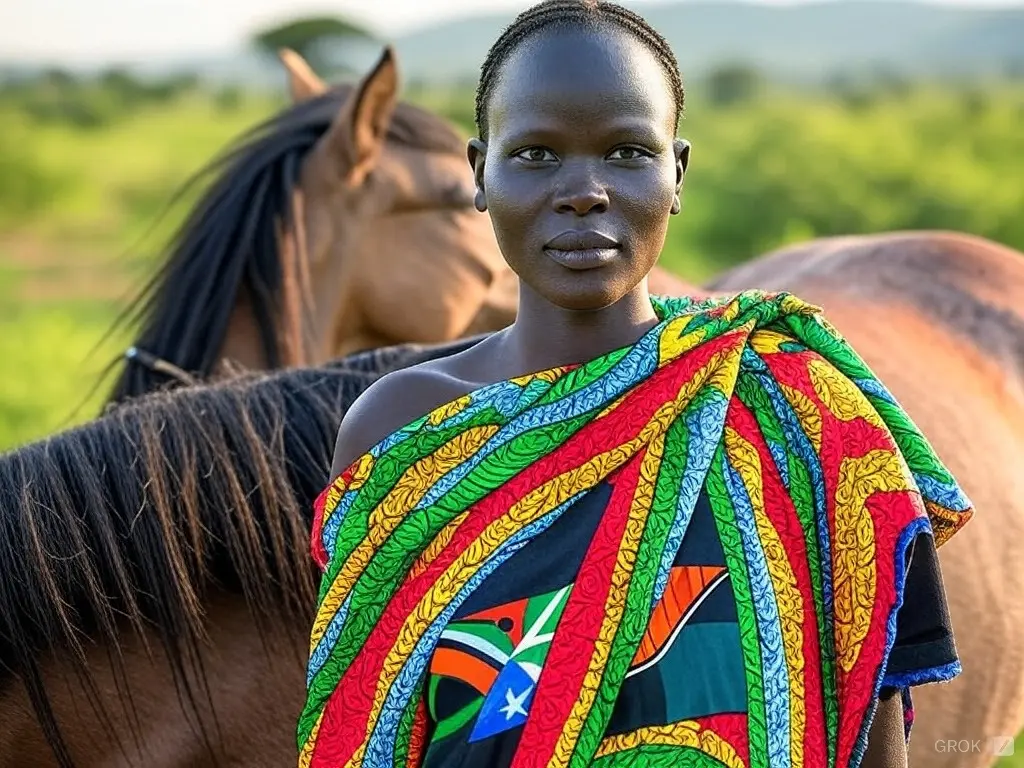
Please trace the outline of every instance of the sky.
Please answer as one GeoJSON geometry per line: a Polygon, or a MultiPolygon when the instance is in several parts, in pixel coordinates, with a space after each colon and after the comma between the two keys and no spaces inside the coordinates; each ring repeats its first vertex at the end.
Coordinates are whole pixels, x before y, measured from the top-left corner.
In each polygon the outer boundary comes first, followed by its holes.
{"type": "MultiPolygon", "coordinates": [[[[0,62],[52,63],[86,65],[142,61],[152,58],[170,58],[190,54],[216,54],[242,45],[252,31],[270,23],[312,13],[343,15],[367,24],[386,36],[393,36],[426,25],[471,14],[505,12],[510,15],[532,4],[532,0],[314,0],[310,4],[299,0],[0,0],[0,62]]],[[[943,2],[973,6],[1020,5],[1024,0],[939,0],[943,2]]],[[[787,2],[791,0],[760,0],[764,2],[787,2]]]]}

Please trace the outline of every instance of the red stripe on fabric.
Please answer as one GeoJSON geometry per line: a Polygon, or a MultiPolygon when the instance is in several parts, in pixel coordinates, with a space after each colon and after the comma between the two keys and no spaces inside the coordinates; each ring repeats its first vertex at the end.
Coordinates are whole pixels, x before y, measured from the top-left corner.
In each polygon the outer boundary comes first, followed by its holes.
{"type": "Polygon", "coordinates": [[[321,570],[325,569],[328,561],[328,555],[322,541],[323,520],[326,498],[333,485],[333,483],[324,488],[314,501],[314,509],[310,544],[312,557],[321,570]]]}
{"type": "Polygon", "coordinates": [[[548,651],[531,707],[510,768],[543,768],[550,760],[556,744],[579,697],[606,614],[606,605],[619,551],[628,523],[646,449],[644,449],[613,475],[611,495],[598,527],[590,543],[548,651]]]}
{"type": "Polygon", "coordinates": [[[364,740],[376,683],[379,679],[384,659],[394,645],[398,634],[406,619],[440,576],[490,523],[502,516],[520,499],[549,480],[585,463],[596,455],[612,450],[638,434],[661,405],[674,399],[684,384],[718,353],[742,343],[746,337],[742,332],[732,332],[713,339],[657,370],[646,380],[637,385],[622,404],[605,416],[586,425],[562,444],[479,501],[472,509],[448,545],[425,570],[400,586],[370,633],[366,641],[325,704],[311,768],[331,768],[331,763],[317,759],[320,754],[338,755],[344,763],[364,740]]]}
{"type": "MultiPolygon", "coordinates": [[[[703,730],[712,732],[732,746],[743,765],[749,765],[749,759],[748,715],[744,713],[723,713],[695,718],[695,722],[699,724],[703,730]]],[[[807,766],[825,765],[825,763],[814,763],[806,762],[807,766]]]]}
{"type": "Polygon", "coordinates": [[[874,694],[875,681],[886,652],[888,617],[896,601],[895,568],[895,554],[899,536],[904,529],[923,509],[917,496],[908,492],[880,492],[871,496],[866,504],[874,523],[876,554],[876,592],[871,621],[871,630],[865,639],[853,668],[847,677],[845,695],[840,710],[840,731],[837,743],[837,765],[846,764],[849,760],[859,735],[863,720],[874,694]]]}
{"type": "Polygon", "coordinates": [[[415,768],[420,765],[425,752],[427,742],[428,714],[425,699],[421,697],[416,708],[410,739],[409,750],[407,754],[406,763],[406,768],[415,768]]]}
{"type": "Polygon", "coordinates": [[[324,488],[314,501],[313,508],[314,509],[310,544],[312,557],[321,570],[326,569],[330,557],[322,543],[322,532],[327,498],[332,489],[337,488],[340,495],[344,494],[346,489],[352,481],[356,465],[353,464],[324,488]]]}
{"type": "Polygon", "coordinates": [[[793,572],[802,603],[803,615],[802,629],[803,639],[805,709],[804,764],[810,766],[827,765],[827,735],[821,674],[820,641],[817,622],[817,610],[814,598],[804,532],[791,497],[783,484],[780,474],[754,415],[742,402],[735,398],[730,404],[726,423],[751,443],[757,452],[762,470],[762,488],[766,515],[783,543],[788,563],[793,572]]]}

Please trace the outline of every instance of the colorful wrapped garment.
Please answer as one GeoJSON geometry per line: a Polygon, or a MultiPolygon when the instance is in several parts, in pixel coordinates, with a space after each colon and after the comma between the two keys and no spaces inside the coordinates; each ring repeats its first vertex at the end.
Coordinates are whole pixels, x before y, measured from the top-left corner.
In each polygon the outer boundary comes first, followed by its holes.
{"type": "Polygon", "coordinates": [[[299,765],[311,768],[355,766],[709,766],[790,768],[859,765],[871,716],[883,683],[898,688],[955,675],[957,662],[886,675],[913,542],[922,537],[941,545],[970,518],[971,504],[906,414],[817,309],[790,295],[746,292],[728,300],[653,299],[660,322],[635,343],[583,364],[555,368],[486,386],[437,408],[387,437],[345,470],[317,500],[312,546],[323,575],[308,667],[308,699],[298,726],[299,765]],[[515,592],[516,573],[553,575],[544,594],[515,592]],[[530,560],[531,546],[557,533],[564,550],[542,562],[530,560]],[[662,682],[625,704],[625,689],[636,691],[657,661],[662,682]],[[441,700],[458,683],[463,699],[441,700]],[[736,649],[719,667],[711,657],[736,649]]]}

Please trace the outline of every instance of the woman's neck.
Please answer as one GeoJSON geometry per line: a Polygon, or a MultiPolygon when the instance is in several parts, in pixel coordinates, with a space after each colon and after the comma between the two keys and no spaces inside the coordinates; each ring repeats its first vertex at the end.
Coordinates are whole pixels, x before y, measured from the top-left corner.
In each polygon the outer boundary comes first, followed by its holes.
{"type": "Polygon", "coordinates": [[[613,350],[634,343],[658,322],[645,279],[632,291],[614,304],[599,310],[578,311],[561,308],[551,303],[521,282],[518,314],[505,339],[509,364],[524,372],[589,361],[613,350]]]}

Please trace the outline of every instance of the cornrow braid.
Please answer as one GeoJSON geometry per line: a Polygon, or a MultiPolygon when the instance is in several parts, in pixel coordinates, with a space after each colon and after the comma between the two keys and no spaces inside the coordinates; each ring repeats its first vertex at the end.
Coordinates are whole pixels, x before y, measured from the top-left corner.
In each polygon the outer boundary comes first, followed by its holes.
{"type": "Polygon", "coordinates": [[[529,37],[544,28],[557,25],[580,24],[605,25],[620,29],[632,35],[651,50],[666,73],[675,103],[677,124],[683,110],[684,94],[678,63],[668,42],[639,15],[615,3],[602,0],[544,0],[521,13],[504,31],[491,48],[482,66],[475,102],[475,119],[480,139],[487,139],[487,105],[501,68],[512,52],[529,37]]]}

